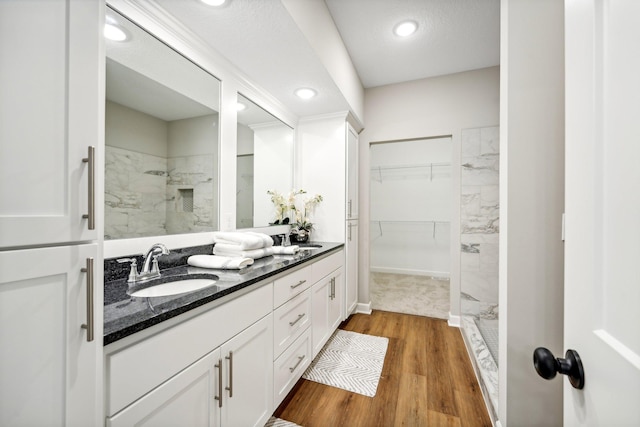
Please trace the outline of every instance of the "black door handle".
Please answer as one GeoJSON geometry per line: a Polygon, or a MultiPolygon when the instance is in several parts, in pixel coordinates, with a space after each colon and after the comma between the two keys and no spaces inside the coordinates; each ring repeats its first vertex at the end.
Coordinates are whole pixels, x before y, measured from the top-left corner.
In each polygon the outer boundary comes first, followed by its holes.
{"type": "Polygon", "coordinates": [[[585,380],[584,371],[579,354],[574,350],[567,350],[564,359],[560,358],[555,358],[551,351],[543,347],[535,348],[533,356],[534,367],[539,375],[543,378],[550,380],[556,376],[556,373],[567,375],[572,386],[577,389],[583,389],[585,380]]]}

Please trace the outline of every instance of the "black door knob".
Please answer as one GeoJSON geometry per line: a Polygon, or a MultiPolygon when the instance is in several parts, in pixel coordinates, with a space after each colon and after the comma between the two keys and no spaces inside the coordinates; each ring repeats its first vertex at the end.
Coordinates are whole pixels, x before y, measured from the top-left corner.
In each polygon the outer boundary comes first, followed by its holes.
{"type": "Polygon", "coordinates": [[[533,358],[534,366],[538,374],[543,378],[549,380],[554,378],[557,373],[567,375],[572,386],[577,389],[583,389],[585,380],[584,377],[584,370],[578,353],[574,350],[567,350],[564,359],[560,358],[555,358],[551,351],[542,347],[534,349],[533,358]]]}

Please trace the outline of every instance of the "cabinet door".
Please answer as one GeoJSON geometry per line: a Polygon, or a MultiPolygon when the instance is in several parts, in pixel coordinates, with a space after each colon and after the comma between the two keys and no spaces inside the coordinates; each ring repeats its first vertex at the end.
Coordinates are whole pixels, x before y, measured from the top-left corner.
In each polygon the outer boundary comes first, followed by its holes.
{"type": "Polygon", "coordinates": [[[222,425],[231,427],[236,426],[257,426],[261,427],[267,422],[273,411],[273,316],[269,314],[222,345],[221,354],[223,361],[224,383],[224,394],[222,410],[222,425]]]}
{"type": "Polygon", "coordinates": [[[327,276],[312,286],[312,349],[313,351],[312,356],[314,359],[328,339],[330,335],[329,330],[329,304],[331,296],[332,280],[332,276],[327,276]]]}
{"type": "Polygon", "coordinates": [[[114,416],[107,419],[106,426],[111,427],[148,426],[159,427],[187,426],[192,427],[210,427],[219,426],[220,415],[219,400],[219,380],[220,366],[223,362],[220,357],[220,350],[218,349],[204,357],[114,416]]]}
{"type": "Polygon", "coordinates": [[[347,181],[347,187],[346,191],[347,195],[347,219],[358,219],[358,136],[354,129],[349,124],[347,127],[346,144],[347,148],[346,159],[347,181]]]}
{"type": "Polygon", "coordinates": [[[100,110],[99,97],[101,72],[100,67],[102,12],[104,5],[98,1],[70,0],[32,0],[28,1],[0,1],[0,50],[2,57],[0,74],[0,188],[0,248],[66,242],[95,240],[98,232],[88,229],[88,220],[82,217],[88,213],[89,162],[83,162],[83,158],[88,158],[88,146],[96,146],[100,152],[100,110]]]}
{"type": "MultiPolygon", "coordinates": [[[[101,315],[94,316],[94,341],[88,342],[87,330],[82,328],[88,319],[87,290],[88,272],[82,272],[87,266],[86,260],[97,257],[97,244],[0,252],[0,426],[22,425],[45,426],[84,426],[97,425],[101,406],[98,401],[98,389],[101,385],[102,338],[101,315]]],[[[91,307],[98,313],[102,298],[102,282],[94,274],[94,300],[91,307]]]]}
{"type": "Polygon", "coordinates": [[[358,299],[358,238],[359,234],[358,225],[358,221],[347,221],[347,237],[345,247],[346,255],[345,272],[345,286],[346,300],[344,318],[346,319],[349,315],[353,313],[357,305],[358,299]]]}

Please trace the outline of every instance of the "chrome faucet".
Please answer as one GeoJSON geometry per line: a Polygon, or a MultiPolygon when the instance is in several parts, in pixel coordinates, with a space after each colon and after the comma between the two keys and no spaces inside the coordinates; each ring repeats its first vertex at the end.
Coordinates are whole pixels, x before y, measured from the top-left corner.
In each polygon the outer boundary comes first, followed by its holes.
{"type": "Polygon", "coordinates": [[[144,256],[143,265],[139,274],[137,270],[137,262],[135,258],[125,258],[116,260],[120,263],[129,262],[132,264],[127,282],[130,285],[147,281],[161,276],[157,258],[162,255],[166,255],[170,253],[166,246],[160,243],[156,243],[148,250],[144,256]]]}

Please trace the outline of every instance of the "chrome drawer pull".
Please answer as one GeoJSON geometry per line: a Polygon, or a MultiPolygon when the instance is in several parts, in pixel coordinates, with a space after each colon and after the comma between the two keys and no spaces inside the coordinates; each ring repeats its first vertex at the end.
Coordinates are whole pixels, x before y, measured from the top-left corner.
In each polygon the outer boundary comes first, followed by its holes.
{"type": "Polygon", "coordinates": [[[295,370],[302,362],[305,358],[305,355],[301,355],[303,356],[299,356],[298,359],[297,363],[292,367],[289,368],[289,369],[291,373],[295,371],[295,370]]]}
{"type": "Polygon", "coordinates": [[[229,356],[225,356],[225,359],[229,360],[229,384],[225,389],[229,391],[229,398],[233,397],[233,352],[229,350],[229,356]]]}
{"type": "Polygon", "coordinates": [[[299,321],[305,316],[305,313],[298,315],[297,319],[291,322],[289,322],[289,325],[292,326],[294,325],[299,321]]]}
{"type": "Polygon", "coordinates": [[[88,230],[95,230],[95,147],[89,145],[88,150],[88,157],[82,159],[82,163],[88,163],[88,213],[82,215],[82,219],[83,218],[88,220],[88,230]]]}
{"type": "Polygon", "coordinates": [[[81,269],[81,272],[86,273],[86,300],[87,322],[81,325],[81,329],[86,329],[87,333],[87,342],[90,342],[94,340],[94,309],[93,305],[94,295],[94,258],[86,258],[86,267],[81,269]]]}
{"type": "Polygon", "coordinates": [[[222,359],[219,359],[217,364],[214,365],[214,367],[219,369],[218,374],[218,396],[214,396],[214,400],[218,400],[218,404],[219,408],[221,408],[223,404],[222,402],[223,386],[222,363],[222,359]]]}
{"type": "Polygon", "coordinates": [[[305,283],[306,283],[306,280],[302,280],[300,281],[295,285],[291,285],[290,288],[293,289],[294,289],[300,286],[305,283]]]}

